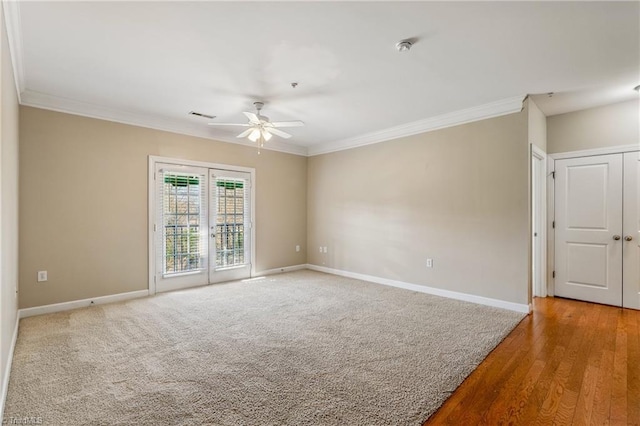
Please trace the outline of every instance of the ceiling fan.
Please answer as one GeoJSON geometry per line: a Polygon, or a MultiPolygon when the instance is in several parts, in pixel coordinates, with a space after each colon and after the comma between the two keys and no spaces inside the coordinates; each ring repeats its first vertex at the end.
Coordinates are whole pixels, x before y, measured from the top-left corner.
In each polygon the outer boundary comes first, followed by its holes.
{"type": "Polygon", "coordinates": [[[273,135],[288,139],[293,136],[279,129],[279,128],[304,126],[303,121],[294,121],[272,122],[267,117],[260,114],[261,110],[264,106],[264,102],[254,102],[254,106],[256,107],[257,113],[247,112],[242,113],[249,119],[249,123],[207,123],[212,126],[229,126],[248,127],[248,129],[237,135],[237,139],[247,137],[253,142],[259,141],[261,148],[265,141],[269,141],[273,135]]]}

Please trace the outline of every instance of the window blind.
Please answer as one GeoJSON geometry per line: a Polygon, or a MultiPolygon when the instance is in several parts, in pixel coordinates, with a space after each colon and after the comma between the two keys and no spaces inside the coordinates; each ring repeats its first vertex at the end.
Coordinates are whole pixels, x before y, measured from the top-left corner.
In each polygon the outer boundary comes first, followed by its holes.
{"type": "Polygon", "coordinates": [[[206,174],[192,173],[185,173],[166,169],[162,169],[156,178],[157,184],[157,211],[159,215],[157,222],[159,229],[155,231],[161,233],[156,253],[162,254],[161,265],[161,273],[165,275],[185,273],[207,269],[208,248],[207,230],[208,224],[206,198],[206,174]]]}
{"type": "Polygon", "coordinates": [[[216,268],[227,268],[250,264],[249,254],[250,237],[249,220],[250,215],[249,190],[249,180],[243,178],[219,176],[214,176],[214,185],[212,185],[212,196],[215,201],[215,212],[216,216],[215,223],[216,231],[215,236],[216,268]]]}

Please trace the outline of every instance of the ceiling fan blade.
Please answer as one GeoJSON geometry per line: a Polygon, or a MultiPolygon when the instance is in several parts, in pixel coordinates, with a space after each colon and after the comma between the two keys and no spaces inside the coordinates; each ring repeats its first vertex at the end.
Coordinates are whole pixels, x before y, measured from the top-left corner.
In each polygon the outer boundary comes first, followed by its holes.
{"type": "Polygon", "coordinates": [[[243,138],[248,136],[254,129],[255,128],[249,128],[238,135],[235,137],[239,138],[243,138]]]}
{"type": "Polygon", "coordinates": [[[268,132],[283,138],[288,139],[292,137],[293,136],[283,131],[279,130],[275,128],[270,128],[269,127],[268,132]]]}
{"type": "Polygon", "coordinates": [[[248,127],[251,125],[247,123],[208,123],[208,125],[215,126],[233,126],[248,127]]]}
{"type": "Polygon", "coordinates": [[[250,121],[252,123],[260,124],[261,121],[260,120],[256,114],[249,112],[243,112],[243,113],[250,121]]]}
{"type": "Polygon", "coordinates": [[[300,121],[286,121],[282,122],[272,122],[270,123],[272,127],[280,128],[289,127],[297,127],[304,126],[304,122],[300,121]]]}

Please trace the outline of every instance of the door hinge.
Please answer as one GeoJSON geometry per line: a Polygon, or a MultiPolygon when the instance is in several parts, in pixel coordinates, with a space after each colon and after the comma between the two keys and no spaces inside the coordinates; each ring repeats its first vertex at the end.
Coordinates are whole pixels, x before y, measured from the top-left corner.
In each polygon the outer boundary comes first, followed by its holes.
{"type": "Polygon", "coordinates": [[[556,273],[554,270],[552,273],[552,277],[555,278],[556,274],[556,273]]]}
{"type": "Polygon", "coordinates": [[[552,171],[551,173],[552,179],[555,179],[555,171],[552,171]]]}
{"type": "Polygon", "coordinates": [[[555,229],[555,221],[552,221],[552,228],[555,229]]]}

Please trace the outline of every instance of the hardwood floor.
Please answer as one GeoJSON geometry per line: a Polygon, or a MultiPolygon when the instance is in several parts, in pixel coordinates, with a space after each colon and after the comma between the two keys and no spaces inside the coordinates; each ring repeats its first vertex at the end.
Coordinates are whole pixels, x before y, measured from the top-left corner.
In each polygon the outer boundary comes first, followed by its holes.
{"type": "Polygon", "coordinates": [[[460,386],[434,415],[426,421],[424,425],[497,425],[502,424],[541,425],[640,425],[640,311],[612,307],[556,298],[535,298],[534,312],[522,321],[516,328],[480,365],[460,386]]]}

